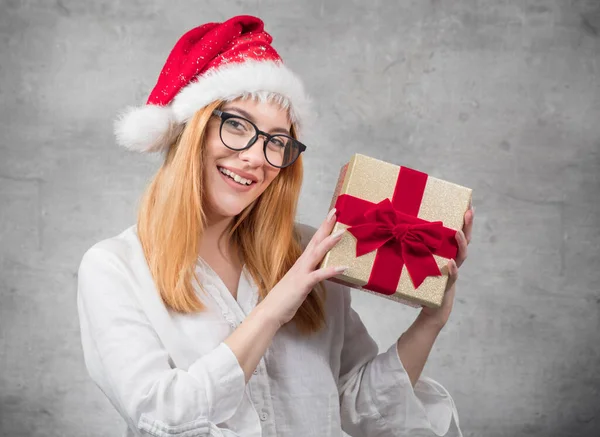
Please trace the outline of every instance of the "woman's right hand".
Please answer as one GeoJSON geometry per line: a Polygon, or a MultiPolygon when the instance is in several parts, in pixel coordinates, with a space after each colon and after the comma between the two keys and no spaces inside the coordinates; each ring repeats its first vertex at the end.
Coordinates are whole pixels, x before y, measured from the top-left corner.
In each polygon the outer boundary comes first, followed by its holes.
{"type": "Polygon", "coordinates": [[[285,275],[270,291],[264,299],[250,313],[243,322],[225,341],[238,360],[248,382],[254,371],[279,328],[291,320],[308,295],[319,282],[337,275],[344,271],[346,267],[339,267],[317,268],[328,251],[338,243],[345,230],[330,235],[336,221],[335,208],[329,214],[311,239],[303,253],[285,275]]]}
{"type": "Polygon", "coordinates": [[[282,279],[273,288],[259,305],[266,309],[265,313],[275,318],[274,322],[280,327],[291,320],[308,295],[319,282],[338,275],[346,270],[347,266],[338,266],[323,268],[317,268],[328,251],[334,247],[340,240],[346,230],[341,230],[333,234],[330,234],[336,222],[335,207],[329,214],[311,239],[303,253],[282,279]]]}

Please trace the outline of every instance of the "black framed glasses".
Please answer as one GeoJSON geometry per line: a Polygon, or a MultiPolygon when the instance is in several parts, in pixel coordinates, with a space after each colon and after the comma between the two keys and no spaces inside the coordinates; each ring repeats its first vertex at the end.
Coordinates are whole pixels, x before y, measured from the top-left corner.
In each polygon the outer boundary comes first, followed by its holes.
{"type": "Polygon", "coordinates": [[[217,110],[213,110],[213,114],[221,119],[220,130],[220,136],[221,140],[226,147],[232,150],[239,151],[247,150],[254,145],[260,136],[264,136],[263,148],[265,157],[268,163],[273,166],[279,168],[284,168],[289,166],[294,163],[301,153],[306,150],[306,146],[290,136],[282,134],[271,135],[258,129],[256,125],[242,116],[217,110]]]}

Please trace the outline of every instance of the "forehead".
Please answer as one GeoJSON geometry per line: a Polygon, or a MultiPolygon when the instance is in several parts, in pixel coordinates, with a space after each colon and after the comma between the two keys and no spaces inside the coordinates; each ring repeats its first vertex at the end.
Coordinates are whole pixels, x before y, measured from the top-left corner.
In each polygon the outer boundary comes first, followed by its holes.
{"type": "Polygon", "coordinates": [[[268,120],[281,125],[285,125],[289,126],[291,122],[289,103],[285,97],[275,94],[261,93],[263,94],[250,94],[225,102],[222,109],[233,108],[239,108],[250,114],[255,118],[259,119],[268,120]]]}

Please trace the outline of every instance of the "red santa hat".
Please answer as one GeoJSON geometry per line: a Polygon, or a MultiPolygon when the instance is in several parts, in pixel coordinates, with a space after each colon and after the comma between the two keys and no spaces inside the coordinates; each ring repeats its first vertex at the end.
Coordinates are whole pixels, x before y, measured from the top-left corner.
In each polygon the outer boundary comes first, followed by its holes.
{"type": "Polygon", "coordinates": [[[265,31],[263,21],[253,16],[236,16],[222,23],[207,23],[185,33],[174,46],[145,105],[137,107],[130,107],[121,113],[115,123],[115,133],[118,144],[132,150],[144,152],[156,152],[168,148],[176,138],[185,124],[197,110],[216,100],[230,101],[240,97],[254,96],[263,99],[275,99],[289,110],[290,117],[297,129],[301,129],[310,113],[310,101],[299,78],[283,64],[282,59],[271,45],[272,37],[265,31]]]}

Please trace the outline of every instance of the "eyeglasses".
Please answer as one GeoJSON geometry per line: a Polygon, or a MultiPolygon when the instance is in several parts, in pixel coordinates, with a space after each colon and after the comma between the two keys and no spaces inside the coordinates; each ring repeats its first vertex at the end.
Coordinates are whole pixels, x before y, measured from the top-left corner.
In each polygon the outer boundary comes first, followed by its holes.
{"type": "Polygon", "coordinates": [[[271,165],[278,168],[284,168],[289,166],[294,163],[301,153],[306,150],[306,146],[290,136],[282,134],[271,135],[258,129],[256,125],[247,119],[237,115],[217,110],[213,110],[213,115],[217,116],[221,119],[220,130],[220,137],[224,145],[229,149],[239,151],[246,150],[253,146],[261,135],[265,138],[263,145],[264,154],[267,162],[271,165]]]}

